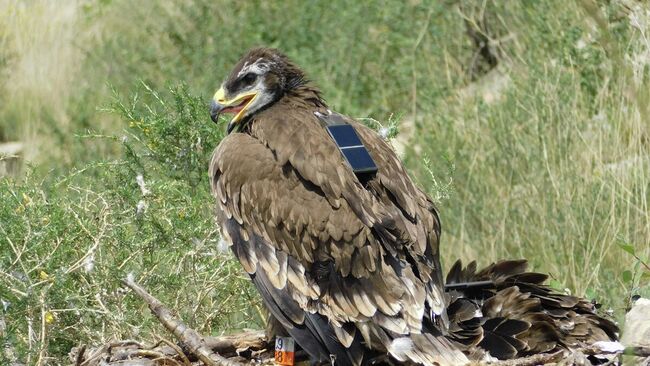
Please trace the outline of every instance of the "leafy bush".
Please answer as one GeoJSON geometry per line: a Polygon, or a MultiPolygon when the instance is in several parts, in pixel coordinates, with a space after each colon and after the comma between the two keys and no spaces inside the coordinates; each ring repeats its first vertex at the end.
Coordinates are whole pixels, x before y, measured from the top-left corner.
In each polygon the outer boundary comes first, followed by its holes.
{"type": "Polygon", "coordinates": [[[141,301],[132,297],[120,284],[120,280],[131,273],[163,301],[179,311],[181,317],[194,327],[206,333],[216,333],[247,326],[260,327],[258,301],[246,279],[220,243],[212,212],[213,204],[206,172],[210,154],[224,134],[207,119],[207,107],[201,98],[190,96],[184,86],[170,89],[170,97],[164,99],[148,88],[143,100],[137,97],[127,102],[117,99],[111,110],[122,115],[130,126],[121,137],[95,136],[90,138],[110,141],[121,146],[123,153],[120,158],[92,163],[63,177],[45,177],[27,176],[22,182],[0,180],[0,247],[5,254],[0,259],[0,297],[3,301],[5,329],[0,334],[18,358],[30,364],[45,356],[63,357],[80,342],[100,343],[112,338],[150,337],[156,332],[164,334],[141,301]]]}

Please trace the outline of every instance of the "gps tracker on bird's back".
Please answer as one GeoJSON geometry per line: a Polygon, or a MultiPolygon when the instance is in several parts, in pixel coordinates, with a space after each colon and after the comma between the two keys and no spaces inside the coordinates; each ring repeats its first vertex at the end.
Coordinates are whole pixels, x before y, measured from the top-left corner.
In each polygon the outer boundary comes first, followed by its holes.
{"type": "Polygon", "coordinates": [[[372,178],[378,170],[377,166],[353,127],[339,115],[328,111],[328,114],[314,113],[321,121],[336,144],[341,153],[360,181],[364,182],[372,178]]]}
{"type": "Polygon", "coordinates": [[[374,173],[377,171],[377,167],[369,153],[359,138],[352,125],[347,124],[343,125],[333,125],[325,127],[336,143],[339,149],[356,174],[363,173],[361,174],[374,173]]]}

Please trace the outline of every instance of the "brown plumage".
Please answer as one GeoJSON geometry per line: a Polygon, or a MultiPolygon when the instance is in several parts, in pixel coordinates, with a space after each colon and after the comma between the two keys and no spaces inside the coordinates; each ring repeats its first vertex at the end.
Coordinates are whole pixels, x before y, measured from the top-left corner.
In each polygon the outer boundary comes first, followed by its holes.
{"type": "Polygon", "coordinates": [[[370,345],[381,353],[393,345],[396,357],[447,363],[466,359],[458,351],[454,351],[446,339],[423,334],[422,317],[433,318],[432,327],[446,327],[444,314],[445,298],[438,256],[440,225],[433,203],[412,181],[390,146],[372,130],[348,118],[379,167],[378,175],[364,185],[360,183],[313,112],[327,113],[327,107],[316,88],[306,81],[299,69],[274,49],[254,49],[241,59],[223,86],[225,98],[236,98],[237,90],[229,90],[241,84],[242,69],[261,61],[267,70],[260,88],[275,93],[270,104],[240,122],[242,133],[232,133],[223,140],[214,153],[210,169],[214,194],[218,201],[218,218],[224,235],[231,239],[233,252],[254,281],[270,311],[314,360],[329,361],[331,353],[337,357],[337,365],[360,364],[364,361],[364,349],[370,345]],[[430,347],[439,347],[439,354],[425,355],[430,347]],[[392,341],[413,334],[415,339],[392,341]]]}
{"type": "MultiPolygon", "coordinates": [[[[335,357],[337,365],[361,365],[388,354],[393,361],[431,365],[464,364],[468,358],[460,351],[483,345],[490,350],[502,349],[503,356],[552,349],[558,344],[534,335],[522,340],[524,333],[551,332],[533,318],[555,316],[560,320],[575,320],[582,303],[539,290],[538,277],[522,274],[521,265],[507,265],[486,270],[487,274],[506,278],[506,284],[513,275],[523,276],[532,282],[521,288],[510,287],[509,292],[489,293],[480,301],[467,294],[456,292],[451,308],[443,286],[439,255],[440,222],[432,201],[412,181],[390,146],[372,130],[347,117],[342,117],[353,126],[379,168],[377,174],[369,180],[359,181],[314,113],[329,113],[318,89],[307,81],[302,71],[285,56],[273,49],[260,48],[252,50],[240,60],[213,99],[211,115],[216,122],[221,112],[236,113],[228,127],[229,134],[215,150],[210,166],[213,193],[217,200],[217,217],[224,236],[232,242],[232,251],[256,286],[271,314],[308,354],[313,362],[330,362],[330,356],[335,357]],[[500,301],[507,306],[529,302],[525,291],[534,292],[538,303],[558,311],[556,315],[540,313],[537,302],[530,312],[517,317],[507,316],[498,312],[500,301]],[[474,316],[479,307],[490,314],[490,319],[474,316]],[[509,346],[503,348],[502,338],[509,346]]],[[[474,271],[462,272],[457,278],[480,278],[474,271]]],[[[580,339],[579,320],[572,335],[580,339]]]]}
{"type": "Polygon", "coordinates": [[[450,305],[447,310],[450,320],[450,338],[459,344],[459,347],[470,353],[476,358],[487,352],[500,359],[506,359],[542,353],[574,349],[600,341],[608,341],[617,339],[618,327],[611,321],[595,314],[595,305],[583,299],[573,296],[561,294],[544,285],[547,276],[539,273],[527,272],[527,262],[523,260],[499,261],[477,272],[475,261],[463,269],[461,261],[457,261],[452,267],[447,276],[446,283],[451,284],[476,281],[492,281],[494,286],[470,290],[450,292],[450,305]]]}

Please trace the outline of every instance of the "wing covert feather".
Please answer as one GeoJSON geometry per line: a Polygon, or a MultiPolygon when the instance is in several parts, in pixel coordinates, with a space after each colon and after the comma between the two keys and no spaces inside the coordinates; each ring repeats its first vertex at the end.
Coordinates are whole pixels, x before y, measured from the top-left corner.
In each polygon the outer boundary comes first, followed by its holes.
{"type": "Polygon", "coordinates": [[[233,242],[233,251],[247,272],[258,279],[254,281],[262,293],[266,293],[265,301],[273,301],[278,309],[288,309],[283,325],[289,321],[301,326],[306,318],[296,315],[297,309],[325,316],[333,324],[349,327],[335,334],[343,344],[348,345],[354,337],[384,339],[383,331],[364,326],[370,321],[396,334],[420,333],[427,303],[430,310],[439,315],[444,301],[441,278],[437,264],[439,222],[432,204],[412,182],[388,144],[367,128],[355,123],[357,131],[380,168],[377,177],[365,187],[356,178],[324,130],[318,125],[314,116],[306,114],[288,122],[272,116],[253,125],[252,135],[237,133],[227,136],[216,149],[210,165],[210,172],[213,194],[217,199],[222,231],[227,231],[233,242]],[[351,331],[350,324],[354,324],[361,332],[351,331]],[[278,290],[285,294],[279,297],[278,290]]]}

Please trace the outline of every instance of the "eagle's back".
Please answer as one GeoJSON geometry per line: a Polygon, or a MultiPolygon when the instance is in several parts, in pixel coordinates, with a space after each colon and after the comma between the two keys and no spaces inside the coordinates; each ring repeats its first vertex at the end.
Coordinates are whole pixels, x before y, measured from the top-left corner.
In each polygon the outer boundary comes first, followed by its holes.
{"type": "MultiPolygon", "coordinates": [[[[232,240],[233,252],[253,279],[269,309],[303,348],[321,358],[333,353],[355,365],[361,362],[362,352],[350,352],[362,342],[385,351],[394,340],[423,332],[423,318],[430,319],[427,326],[444,328],[445,299],[438,256],[439,220],[432,203],[414,184],[390,146],[373,131],[362,125],[350,120],[379,168],[377,175],[364,185],[356,177],[315,115],[316,111],[325,112],[324,107],[290,104],[297,102],[287,99],[286,104],[281,101],[254,117],[247,132],[228,135],[216,149],[211,164],[212,189],[218,200],[218,214],[223,233],[232,240]]],[[[437,347],[455,357],[460,357],[442,340],[437,343],[423,339],[426,347],[437,347]]],[[[415,358],[419,346],[411,344],[415,358]]]]}

